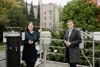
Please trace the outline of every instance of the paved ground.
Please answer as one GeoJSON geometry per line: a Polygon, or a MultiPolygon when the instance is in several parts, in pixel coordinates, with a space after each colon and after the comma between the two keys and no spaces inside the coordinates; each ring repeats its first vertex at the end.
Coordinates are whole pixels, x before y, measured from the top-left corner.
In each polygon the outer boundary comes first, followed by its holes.
{"type": "Polygon", "coordinates": [[[6,67],[5,58],[5,52],[0,52],[0,67],[6,67]]]}
{"type": "MultiPolygon", "coordinates": [[[[69,67],[69,64],[65,63],[56,62],[52,61],[47,61],[45,66],[45,62],[44,61],[40,61],[40,59],[38,59],[36,65],[36,67],[69,67]]],[[[6,62],[5,59],[6,61],[5,57],[5,55],[6,57],[5,52],[0,52],[0,67],[6,67],[6,62]]],[[[76,67],[90,67],[88,66],[83,66],[79,65],[76,67]]],[[[25,64],[23,61],[21,63],[25,64]]]]}

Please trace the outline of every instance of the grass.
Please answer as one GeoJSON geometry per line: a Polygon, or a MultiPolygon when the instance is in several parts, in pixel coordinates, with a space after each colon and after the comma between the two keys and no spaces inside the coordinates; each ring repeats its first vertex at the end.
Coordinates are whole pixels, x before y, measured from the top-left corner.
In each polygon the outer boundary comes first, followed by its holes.
{"type": "MultiPolygon", "coordinates": [[[[0,47],[0,52],[5,50],[5,47],[0,47]]],[[[2,42],[0,42],[0,46],[3,46],[5,44],[2,42]]]]}
{"type": "Polygon", "coordinates": [[[0,42],[0,46],[3,46],[5,44],[2,42],[0,42]]]}
{"type": "Polygon", "coordinates": [[[4,51],[6,49],[4,48],[0,48],[0,52],[4,51]]]}

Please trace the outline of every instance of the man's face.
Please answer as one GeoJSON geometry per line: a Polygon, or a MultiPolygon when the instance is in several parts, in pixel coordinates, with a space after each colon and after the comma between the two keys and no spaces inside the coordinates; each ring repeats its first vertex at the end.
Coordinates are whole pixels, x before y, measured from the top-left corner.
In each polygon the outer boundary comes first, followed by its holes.
{"type": "Polygon", "coordinates": [[[73,22],[68,22],[67,24],[69,29],[72,29],[74,26],[73,22]]]}

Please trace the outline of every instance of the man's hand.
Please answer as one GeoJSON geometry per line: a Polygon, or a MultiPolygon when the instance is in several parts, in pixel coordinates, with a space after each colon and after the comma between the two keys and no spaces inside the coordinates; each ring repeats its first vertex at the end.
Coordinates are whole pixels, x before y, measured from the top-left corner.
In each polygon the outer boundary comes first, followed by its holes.
{"type": "Polygon", "coordinates": [[[67,47],[68,47],[72,44],[68,41],[64,40],[64,44],[65,43],[67,47]]]}

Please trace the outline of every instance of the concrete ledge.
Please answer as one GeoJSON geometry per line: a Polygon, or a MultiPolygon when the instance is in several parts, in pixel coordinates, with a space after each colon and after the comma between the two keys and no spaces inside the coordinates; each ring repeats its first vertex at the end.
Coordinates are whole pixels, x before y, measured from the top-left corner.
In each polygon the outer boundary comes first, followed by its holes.
{"type": "MultiPolygon", "coordinates": [[[[68,63],[64,63],[60,62],[52,61],[47,60],[45,65],[45,61],[43,60],[38,59],[36,63],[35,67],[69,67],[69,64],[68,63]]],[[[5,60],[1,61],[0,62],[0,67],[6,67],[6,65],[5,60]]],[[[24,61],[21,61],[21,67],[26,67],[26,65],[24,61]]],[[[79,67],[88,67],[90,66],[78,65],[76,66],[79,67]]]]}
{"type": "MultiPolygon", "coordinates": [[[[70,67],[68,63],[65,63],[52,61],[47,60],[45,65],[45,62],[43,61],[38,65],[35,67],[70,67]]],[[[79,67],[88,67],[90,66],[78,65],[76,66],[79,67]]]]}

